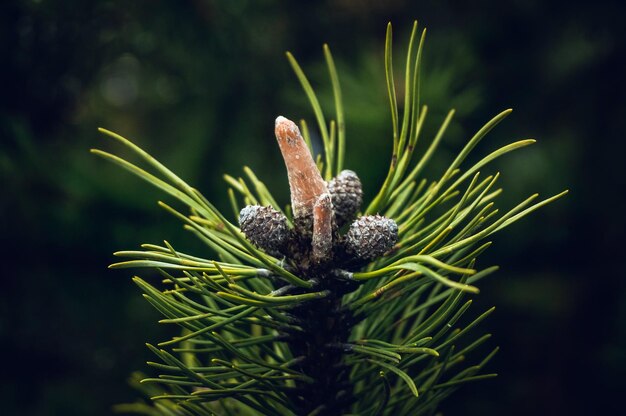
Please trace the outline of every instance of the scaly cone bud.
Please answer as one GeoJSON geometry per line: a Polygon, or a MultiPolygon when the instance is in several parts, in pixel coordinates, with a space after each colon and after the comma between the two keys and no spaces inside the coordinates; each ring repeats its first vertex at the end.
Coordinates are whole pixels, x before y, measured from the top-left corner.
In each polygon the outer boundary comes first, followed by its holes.
{"type": "Polygon", "coordinates": [[[362,216],[352,223],[345,237],[345,243],[346,251],[351,254],[360,259],[367,260],[371,260],[381,256],[391,249],[397,241],[398,237],[398,226],[394,220],[378,215],[362,216]]]}
{"type": "Polygon", "coordinates": [[[337,225],[340,227],[352,220],[361,207],[363,194],[361,182],[356,173],[350,170],[344,170],[328,183],[328,188],[331,195],[337,225]]]}
{"type": "Polygon", "coordinates": [[[266,207],[254,205],[245,207],[240,211],[239,222],[241,231],[245,234],[247,239],[258,247],[263,249],[271,255],[279,255],[289,236],[289,230],[287,224],[287,220],[284,214],[270,207],[266,207]]]}

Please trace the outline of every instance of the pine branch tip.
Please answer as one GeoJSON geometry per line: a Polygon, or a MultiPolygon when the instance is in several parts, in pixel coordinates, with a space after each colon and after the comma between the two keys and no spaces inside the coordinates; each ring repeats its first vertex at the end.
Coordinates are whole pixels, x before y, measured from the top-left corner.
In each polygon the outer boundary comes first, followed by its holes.
{"type": "MultiPolygon", "coordinates": [[[[479,372],[500,348],[496,347],[478,366],[472,366],[451,377],[426,383],[413,365],[423,357],[447,370],[493,335],[484,333],[454,356],[455,345],[449,341],[464,334],[496,310],[493,306],[465,327],[453,324],[478,299],[463,293],[481,294],[475,283],[501,267],[475,268],[476,258],[493,243],[482,240],[533,211],[569,193],[569,188],[541,202],[530,202],[539,196],[538,192],[497,217],[495,183],[501,172],[480,171],[486,163],[508,152],[537,142],[534,138],[519,140],[489,154],[467,172],[459,170],[465,157],[481,138],[514,110],[509,107],[482,126],[438,181],[420,180],[423,168],[457,111],[450,109],[425,157],[415,162],[415,174],[411,158],[429,108],[419,100],[423,43],[427,30],[414,18],[406,63],[406,86],[394,83],[392,21],[387,22],[385,44],[385,71],[393,125],[391,173],[370,205],[345,216],[330,184],[344,169],[345,128],[338,77],[328,42],[321,43],[334,92],[337,117],[325,117],[314,91],[292,51],[283,52],[313,107],[324,149],[314,156],[309,129],[303,118],[294,122],[279,114],[275,120],[275,132],[287,169],[291,195],[291,209],[281,210],[247,164],[240,175],[223,174],[235,219],[223,216],[205,197],[132,142],[100,126],[98,131],[115,139],[144,160],[157,174],[95,147],[88,151],[121,166],[168,193],[163,199],[175,198],[174,208],[159,199],[156,204],[181,220],[183,227],[207,241],[218,261],[176,251],[165,239],[163,245],[141,244],[141,251],[115,251],[113,257],[127,257],[107,268],[148,268],[159,273],[156,283],[133,276],[142,296],[162,314],[159,324],[176,323],[183,328],[177,337],[147,347],[160,359],[146,364],[162,371],[158,378],[135,380],[140,384],[165,384],[145,395],[161,402],[156,406],[176,406],[184,412],[203,414],[204,403],[228,400],[227,414],[239,412],[230,402],[248,396],[254,410],[273,415],[293,410],[295,414],[321,415],[334,406],[379,415],[409,408],[400,401],[414,401],[421,393],[428,402],[441,391],[454,390],[458,384],[498,376],[479,372]],[[356,251],[358,232],[347,229],[359,211],[365,218],[378,211],[395,224],[395,238],[375,253],[356,251]],[[275,253],[257,242],[242,224],[242,205],[272,209],[285,218],[286,238],[268,238],[270,228],[258,227],[267,241],[281,241],[275,253]],[[427,299],[423,310],[416,302],[409,313],[421,320],[416,332],[405,327],[402,308],[411,288],[427,299]],[[316,365],[329,373],[332,386],[314,398],[307,383],[319,384],[316,365]],[[443,202],[452,201],[452,213],[431,224],[425,213],[443,202]],[[356,371],[364,384],[350,392],[352,379],[347,368],[373,362],[378,369],[365,367],[356,371]],[[322,348],[333,348],[332,354],[303,358],[313,340],[322,348]],[[381,284],[372,281],[363,294],[354,291],[358,283],[374,278],[386,279],[381,284]],[[404,87],[404,115],[399,119],[397,88],[404,87]],[[382,390],[386,397],[380,404],[372,397],[360,398],[382,390]],[[399,378],[391,399],[390,377],[399,378]],[[366,325],[362,334],[350,332],[362,322],[366,325]],[[432,304],[443,301],[444,308],[433,313],[432,304]],[[193,361],[200,352],[216,353],[207,357],[193,361]],[[431,323],[435,315],[437,325],[450,323],[440,331],[431,323]],[[277,405],[262,396],[275,393],[277,405]],[[378,374],[383,380],[367,386],[378,374]],[[464,190],[461,182],[469,178],[471,182],[464,190]],[[401,361],[407,353],[419,356],[401,361]],[[297,182],[301,178],[313,179],[312,183],[297,182]],[[277,374],[266,377],[265,368],[277,374]],[[324,333],[339,329],[330,338],[324,333]],[[429,294],[420,290],[437,287],[429,294]],[[203,304],[192,297],[203,297],[203,304]],[[458,235],[449,234],[459,227],[458,235]]],[[[438,397],[429,410],[437,411],[438,397]]]]}

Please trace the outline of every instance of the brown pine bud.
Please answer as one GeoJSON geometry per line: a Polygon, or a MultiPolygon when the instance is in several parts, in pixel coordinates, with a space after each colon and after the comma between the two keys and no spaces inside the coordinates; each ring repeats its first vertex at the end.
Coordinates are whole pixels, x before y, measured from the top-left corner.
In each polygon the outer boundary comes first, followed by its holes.
{"type": "Polygon", "coordinates": [[[279,255],[289,236],[289,231],[285,215],[271,207],[266,207],[255,205],[245,207],[240,211],[239,222],[241,230],[250,242],[272,255],[279,255]]]}
{"type": "Polygon", "coordinates": [[[346,235],[345,243],[347,252],[360,259],[367,260],[371,260],[383,255],[393,247],[398,238],[398,226],[394,220],[379,215],[361,216],[352,223],[346,235]]]}
{"type": "Polygon", "coordinates": [[[361,207],[363,195],[361,182],[356,173],[350,170],[344,170],[328,183],[328,188],[331,195],[337,226],[340,227],[352,220],[361,207]]]}
{"type": "Polygon", "coordinates": [[[306,226],[306,232],[311,233],[313,207],[321,195],[328,192],[327,187],[296,124],[284,117],[278,116],[275,122],[275,133],[287,170],[290,187],[292,208],[294,215],[294,221],[298,227],[306,226]]]}
{"type": "Polygon", "coordinates": [[[317,262],[321,262],[329,260],[332,248],[333,209],[330,195],[326,193],[320,196],[314,206],[313,217],[312,253],[313,259],[317,262]]]}

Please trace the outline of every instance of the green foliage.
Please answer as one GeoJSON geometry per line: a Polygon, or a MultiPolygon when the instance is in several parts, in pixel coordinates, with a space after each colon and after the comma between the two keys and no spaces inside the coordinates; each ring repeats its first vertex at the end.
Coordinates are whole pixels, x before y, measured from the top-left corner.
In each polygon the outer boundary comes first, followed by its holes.
{"type": "MultiPolygon", "coordinates": [[[[509,109],[495,116],[474,134],[440,177],[434,180],[423,177],[424,170],[451,123],[454,111],[450,112],[420,158],[414,154],[428,111],[419,101],[420,67],[426,31],[419,36],[416,22],[409,41],[404,78],[404,102],[399,109],[393,70],[391,24],[387,29],[385,67],[392,123],[393,149],[387,177],[364,213],[380,213],[398,222],[400,239],[390,253],[356,270],[333,270],[327,278],[346,282],[352,289],[340,298],[341,312],[349,326],[346,340],[323,348],[339,352],[349,385],[337,384],[336,401],[344,397],[346,410],[327,408],[323,402],[308,415],[348,413],[362,415],[414,415],[434,413],[439,403],[464,383],[496,376],[484,370],[498,348],[467,365],[465,358],[491,337],[476,328],[494,309],[468,316],[473,301],[467,297],[478,292],[477,282],[498,269],[494,267],[478,268],[478,256],[491,245],[488,237],[567,192],[534,203],[535,194],[501,215],[495,204],[501,190],[495,187],[500,173],[486,175],[480,172],[489,162],[509,152],[530,145],[535,140],[521,140],[495,150],[472,165],[464,166],[468,155],[485,136],[510,113],[509,109]]],[[[166,241],[162,245],[144,244],[141,250],[114,253],[125,259],[111,268],[144,268],[159,271],[161,283],[150,283],[139,277],[133,278],[147,301],[165,316],[161,323],[180,325],[181,335],[148,347],[159,361],[147,363],[161,375],[141,378],[141,388],[153,399],[153,406],[142,403],[119,406],[118,410],[152,415],[253,414],[282,415],[299,413],[298,397],[317,381],[301,369],[308,356],[294,354],[294,340],[303,334],[302,323],[291,313],[337,294],[305,276],[298,276],[292,260],[274,258],[252,245],[232,222],[196,190],[138,146],[114,133],[101,129],[138,158],[137,165],[100,149],[92,152],[124,168],[179,201],[184,210],[158,202],[214,253],[215,260],[182,253],[166,241]]],[[[315,93],[293,55],[286,55],[312,106],[325,153],[317,161],[327,181],[342,170],[347,146],[340,83],[330,51],[324,44],[324,51],[335,99],[335,119],[328,121],[315,93]]],[[[235,217],[246,204],[270,205],[281,210],[267,187],[249,168],[244,168],[245,178],[224,177],[230,186],[229,197],[235,217]]],[[[310,145],[309,125],[301,121],[303,135],[310,145]]]]}

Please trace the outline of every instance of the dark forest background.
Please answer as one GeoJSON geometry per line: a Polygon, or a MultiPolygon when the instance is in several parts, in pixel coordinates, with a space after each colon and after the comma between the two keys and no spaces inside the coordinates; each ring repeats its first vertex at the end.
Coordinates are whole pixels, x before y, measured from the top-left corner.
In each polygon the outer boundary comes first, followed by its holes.
{"type": "Polygon", "coordinates": [[[519,138],[536,137],[538,144],[502,159],[491,168],[503,172],[503,205],[510,206],[535,191],[546,197],[569,187],[570,195],[498,235],[482,264],[501,264],[502,270],[482,284],[476,310],[496,304],[497,311],[483,326],[502,350],[489,368],[501,375],[495,380],[464,386],[442,409],[449,415],[571,415],[618,414],[626,387],[626,285],[623,263],[625,195],[625,8],[620,1],[473,1],[347,0],[306,2],[229,0],[146,1],[10,0],[0,4],[0,239],[3,259],[0,293],[1,413],[8,415],[106,415],[115,403],[133,401],[139,394],[126,385],[128,376],[152,358],[143,343],[158,342],[170,334],[130,280],[130,271],[107,271],[113,251],[166,240],[201,255],[203,248],[154,202],[163,195],[89,154],[87,149],[111,145],[95,129],[101,125],[135,140],[219,205],[227,209],[222,173],[240,174],[243,163],[252,167],[284,203],[288,200],[286,176],[272,132],[275,116],[314,119],[283,54],[293,51],[326,104],[333,103],[320,46],[328,41],[338,66],[347,110],[347,166],[361,174],[368,198],[383,179],[391,146],[390,126],[383,71],[384,32],[387,21],[393,21],[396,68],[400,74],[412,19],[429,28],[424,61],[423,102],[429,105],[427,139],[451,107],[458,112],[431,172],[440,170],[477,128],[498,112],[511,106],[516,111],[477,148],[476,157],[519,138]]]}

